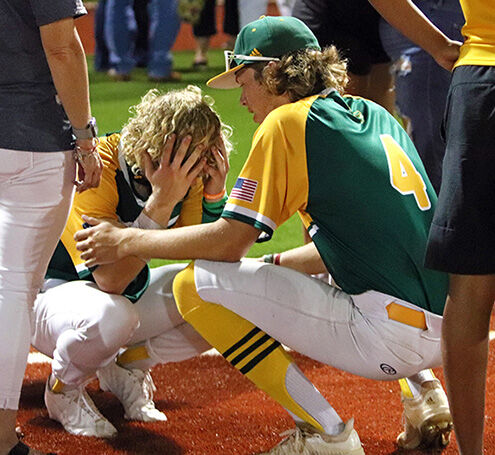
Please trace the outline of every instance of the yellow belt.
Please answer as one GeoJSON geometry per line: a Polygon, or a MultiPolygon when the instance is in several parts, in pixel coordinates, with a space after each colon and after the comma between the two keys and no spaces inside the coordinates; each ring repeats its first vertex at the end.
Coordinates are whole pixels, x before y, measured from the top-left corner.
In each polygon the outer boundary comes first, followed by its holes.
{"type": "Polygon", "coordinates": [[[395,302],[392,302],[386,306],[389,319],[414,327],[425,330],[427,327],[424,313],[425,312],[406,307],[395,302]]]}

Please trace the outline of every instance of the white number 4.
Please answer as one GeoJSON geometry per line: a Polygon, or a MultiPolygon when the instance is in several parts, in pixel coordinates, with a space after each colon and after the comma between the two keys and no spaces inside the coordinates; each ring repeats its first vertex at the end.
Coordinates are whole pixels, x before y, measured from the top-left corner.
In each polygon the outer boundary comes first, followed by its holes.
{"type": "Polygon", "coordinates": [[[426,190],[426,185],[421,175],[416,169],[410,159],[398,143],[389,134],[379,135],[387,158],[389,168],[390,182],[393,188],[404,195],[408,195],[413,194],[420,210],[425,211],[431,207],[431,203],[426,190]]]}

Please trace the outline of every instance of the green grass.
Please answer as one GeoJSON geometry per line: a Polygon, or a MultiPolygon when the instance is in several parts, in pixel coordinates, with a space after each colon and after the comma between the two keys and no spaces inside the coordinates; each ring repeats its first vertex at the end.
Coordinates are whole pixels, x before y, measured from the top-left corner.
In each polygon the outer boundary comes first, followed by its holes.
{"type": "MultiPolygon", "coordinates": [[[[148,81],[145,69],[138,68],[133,71],[131,82],[113,82],[105,74],[94,72],[92,68],[92,60],[89,64],[92,112],[98,120],[100,134],[120,130],[129,115],[129,107],[139,102],[141,97],[151,88],[157,88],[164,91],[192,84],[200,86],[204,92],[212,97],[215,101],[215,107],[224,122],[233,127],[233,135],[232,139],[234,146],[230,159],[230,171],[227,183],[228,191],[232,187],[249,152],[252,136],[257,126],[252,119],[252,115],[239,104],[240,90],[216,90],[208,88],[205,83],[208,79],[222,71],[224,67],[222,50],[211,50],[209,57],[210,68],[203,72],[194,72],[191,68],[194,53],[190,51],[174,52],[174,68],[183,74],[182,81],[178,83],[153,83],[148,81]]],[[[271,252],[280,252],[302,244],[302,232],[299,218],[293,217],[276,231],[271,241],[254,245],[250,251],[249,256],[254,257],[271,252]]],[[[163,262],[154,260],[152,265],[157,265],[163,262]]]]}

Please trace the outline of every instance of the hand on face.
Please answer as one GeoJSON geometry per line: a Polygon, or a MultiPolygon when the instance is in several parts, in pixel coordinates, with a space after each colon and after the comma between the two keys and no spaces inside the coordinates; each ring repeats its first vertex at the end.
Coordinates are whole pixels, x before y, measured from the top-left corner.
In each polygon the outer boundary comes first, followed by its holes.
{"type": "Polygon", "coordinates": [[[187,136],[182,140],[172,161],[170,160],[176,139],[176,134],[171,134],[167,139],[159,166],[155,169],[151,159],[146,151],[143,155],[145,175],[152,187],[152,194],[150,197],[150,202],[157,206],[161,205],[166,206],[173,206],[183,199],[191,185],[203,169],[206,160],[200,158],[202,151],[198,146],[184,162],[184,158],[191,142],[191,136],[187,136]]]}
{"type": "Polygon", "coordinates": [[[81,230],[75,233],[74,238],[77,242],[76,249],[82,252],[81,257],[88,268],[96,265],[112,263],[128,255],[123,249],[126,243],[124,239],[127,229],[121,229],[124,227],[118,224],[83,215],[84,221],[93,227],[81,230]]]}
{"type": "Polygon", "coordinates": [[[217,144],[211,148],[211,152],[215,160],[216,166],[212,166],[207,163],[204,166],[204,172],[205,174],[203,178],[204,188],[205,194],[214,195],[221,193],[225,188],[225,184],[229,168],[229,162],[223,141],[220,137],[218,144],[217,144]]]}

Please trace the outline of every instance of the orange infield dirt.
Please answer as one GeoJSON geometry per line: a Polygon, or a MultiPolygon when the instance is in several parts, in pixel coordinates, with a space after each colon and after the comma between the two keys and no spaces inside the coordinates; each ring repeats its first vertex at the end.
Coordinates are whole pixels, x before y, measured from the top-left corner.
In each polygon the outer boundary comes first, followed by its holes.
{"type": "MultiPolygon", "coordinates": [[[[27,443],[37,448],[62,455],[88,454],[93,455],[135,454],[188,455],[245,455],[258,453],[270,449],[281,439],[280,434],[293,427],[293,421],[281,407],[255,387],[220,356],[200,356],[184,362],[158,366],[152,371],[156,386],[155,401],[158,408],[167,414],[169,421],[157,423],[138,423],[124,420],[122,407],[115,397],[109,393],[100,391],[96,379],[88,386],[90,394],[101,411],[119,430],[118,438],[110,440],[73,436],[66,433],[58,423],[49,419],[43,401],[44,382],[49,373],[49,364],[33,364],[28,366],[22,394],[18,420],[27,443]]],[[[318,363],[294,352],[297,363],[344,419],[353,418],[367,455],[399,454],[394,441],[402,426],[399,384],[395,382],[377,382],[357,377],[318,363]]],[[[495,353],[491,352],[489,360],[486,431],[486,453],[495,453],[495,444],[493,380],[495,376],[495,353]]],[[[458,453],[455,442],[442,452],[447,455],[458,453]]],[[[435,371],[442,380],[441,370],[435,371]]],[[[411,451],[411,455],[423,453],[411,451]]]]}

